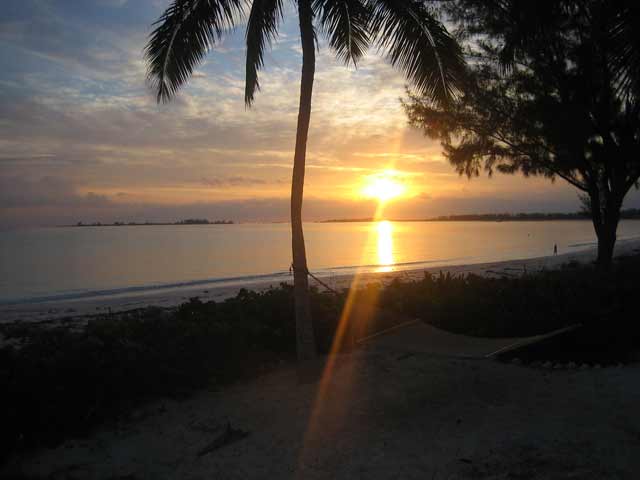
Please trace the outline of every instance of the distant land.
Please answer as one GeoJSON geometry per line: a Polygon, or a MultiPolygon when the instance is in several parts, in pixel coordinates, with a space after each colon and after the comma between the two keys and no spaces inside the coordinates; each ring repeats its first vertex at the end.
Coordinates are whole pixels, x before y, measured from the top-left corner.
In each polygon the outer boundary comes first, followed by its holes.
{"type": "MultiPolygon", "coordinates": [[[[434,217],[422,219],[387,219],[393,221],[420,222],[472,221],[491,221],[495,222],[506,221],[539,221],[562,220],[586,220],[590,219],[589,214],[585,212],[576,212],[572,213],[518,213],[514,214],[508,213],[495,214],[497,213],[452,215],[434,217]]],[[[371,217],[366,218],[344,219],[332,219],[322,221],[318,223],[339,223],[362,222],[370,222],[375,220],[371,217]]],[[[621,219],[640,219],[640,209],[627,209],[621,211],[621,219]]]]}
{"type": "Polygon", "coordinates": [[[89,223],[77,222],[76,224],[68,226],[81,227],[101,227],[124,226],[147,226],[170,225],[223,225],[234,224],[233,220],[218,220],[210,221],[206,219],[186,219],[173,222],[146,222],[142,223],[132,222],[121,222],[107,223],[95,222],[89,223]]]}

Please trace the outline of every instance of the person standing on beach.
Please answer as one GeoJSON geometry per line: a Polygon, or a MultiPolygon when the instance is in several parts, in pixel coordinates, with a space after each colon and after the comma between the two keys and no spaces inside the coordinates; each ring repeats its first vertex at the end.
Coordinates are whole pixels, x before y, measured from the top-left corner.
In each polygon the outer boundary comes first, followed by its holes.
{"type": "Polygon", "coordinates": [[[557,246],[557,244],[554,244],[554,256],[556,256],[558,251],[557,246]]]}

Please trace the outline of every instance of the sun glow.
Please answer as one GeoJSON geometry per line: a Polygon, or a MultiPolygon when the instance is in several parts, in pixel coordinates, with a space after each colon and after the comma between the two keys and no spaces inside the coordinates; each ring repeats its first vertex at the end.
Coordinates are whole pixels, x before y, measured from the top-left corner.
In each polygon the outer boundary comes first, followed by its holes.
{"type": "Polygon", "coordinates": [[[395,180],[385,172],[384,174],[372,177],[362,190],[363,195],[370,198],[375,198],[384,203],[405,193],[406,189],[405,185],[395,180]]]}

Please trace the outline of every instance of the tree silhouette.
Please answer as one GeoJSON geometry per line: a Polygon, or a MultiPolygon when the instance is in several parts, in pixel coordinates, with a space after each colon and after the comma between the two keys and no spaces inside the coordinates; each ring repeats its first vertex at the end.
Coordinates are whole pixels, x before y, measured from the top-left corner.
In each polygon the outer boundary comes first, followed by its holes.
{"type": "MultiPolygon", "coordinates": [[[[300,97],[291,191],[292,248],[298,359],[304,361],[316,356],[309,301],[307,267],[302,224],[302,208],[307,140],[310,120],[317,40],[316,30],[321,31],[338,58],[346,64],[356,64],[371,45],[375,46],[385,54],[393,65],[400,69],[417,90],[441,106],[458,93],[465,67],[461,49],[422,0],[295,0],[298,16],[302,50],[302,67],[300,97]]],[[[246,18],[246,75],[245,104],[250,107],[259,88],[258,73],[263,66],[265,50],[277,36],[285,11],[284,0],[174,0],[157,22],[146,49],[149,77],[156,91],[159,102],[170,100],[187,80],[209,50],[214,47],[223,34],[239,22],[246,18]]]]}
{"type": "Polygon", "coordinates": [[[411,122],[430,136],[441,140],[445,154],[461,175],[478,176],[481,170],[544,176],[551,179],[562,178],[586,195],[598,242],[598,263],[607,269],[611,262],[623,200],[630,189],[638,184],[640,173],[640,97],[637,93],[638,43],[633,44],[633,25],[639,22],[623,16],[630,6],[621,1],[617,6],[602,0],[548,2],[543,9],[536,2],[463,0],[449,3],[449,12],[465,42],[470,65],[469,84],[462,95],[445,109],[419,95],[411,94],[406,107],[411,122]]]}
{"type": "Polygon", "coordinates": [[[640,4],[635,0],[618,0],[609,5],[611,19],[609,23],[607,33],[611,43],[611,49],[614,53],[611,59],[612,68],[618,87],[618,93],[627,98],[640,96],[640,4]]]}

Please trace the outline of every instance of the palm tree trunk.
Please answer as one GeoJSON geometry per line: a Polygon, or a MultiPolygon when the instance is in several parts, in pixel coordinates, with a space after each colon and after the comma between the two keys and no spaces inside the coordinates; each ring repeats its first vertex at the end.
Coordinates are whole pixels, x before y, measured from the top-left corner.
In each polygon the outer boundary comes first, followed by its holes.
{"type": "Polygon", "coordinates": [[[312,94],[315,69],[315,46],[313,26],[313,14],[310,0],[298,0],[298,8],[302,48],[303,54],[300,98],[291,193],[291,217],[295,307],[297,348],[298,359],[300,364],[307,363],[316,357],[316,348],[311,315],[306,256],[302,222],[302,209],[305,169],[306,149],[310,119],[312,94]]]}

